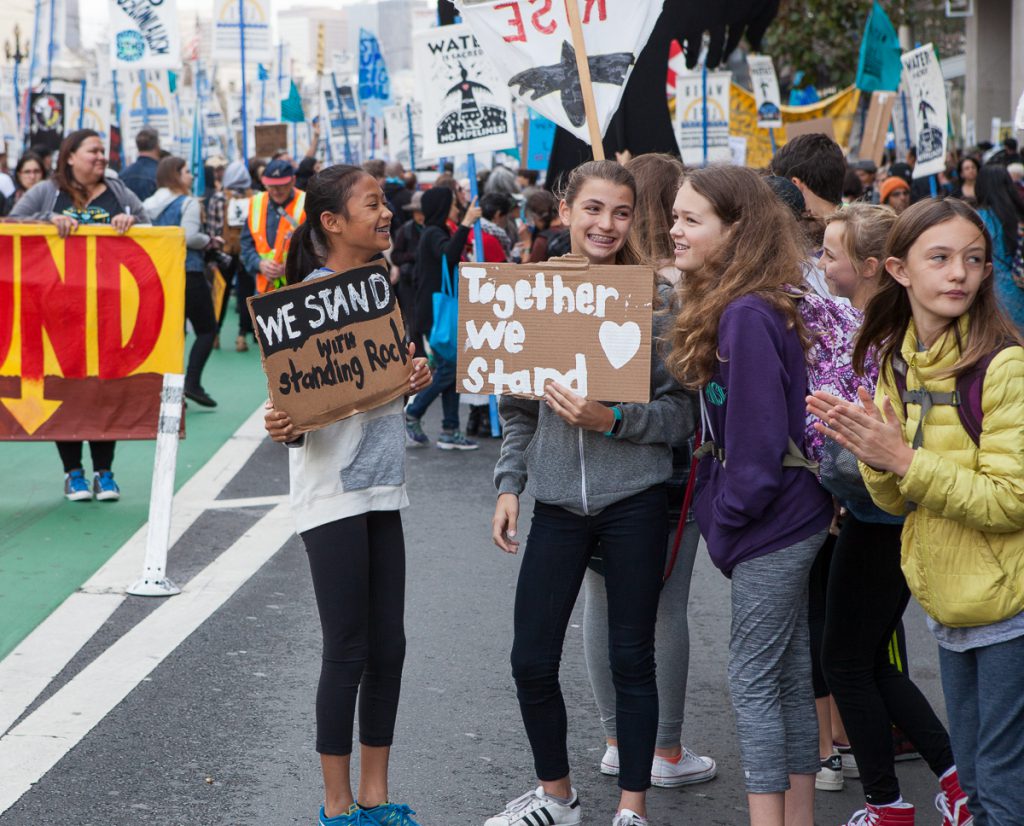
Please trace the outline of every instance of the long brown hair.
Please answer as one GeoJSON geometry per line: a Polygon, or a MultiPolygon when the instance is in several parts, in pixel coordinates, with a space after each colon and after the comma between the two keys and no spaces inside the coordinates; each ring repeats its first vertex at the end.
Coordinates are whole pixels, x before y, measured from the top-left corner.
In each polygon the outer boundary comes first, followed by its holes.
{"type": "Polygon", "coordinates": [[[91,129],[83,129],[73,132],[65,138],[60,147],[56,169],[52,179],[59,190],[68,194],[71,198],[76,208],[83,208],[89,203],[89,193],[86,187],[76,179],[70,167],[70,156],[79,149],[88,138],[100,138],[98,133],[91,129]]]}
{"type": "Polygon", "coordinates": [[[669,233],[672,223],[672,205],[685,169],[684,165],[674,156],[662,153],[646,153],[635,157],[626,162],[625,168],[633,174],[636,183],[637,193],[631,237],[638,250],[649,260],[660,266],[671,263],[674,256],[674,246],[669,233]]]}
{"type": "Polygon", "coordinates": [[[717,352],[719,320],[728,305],[742,296],[756,294],[785,317],[787,329],[797,329],[805,350],[810,349],[811,341],[801,320],[790,285],[802,285],[803,245],[796,222],[790,210],[780,202],[763,178],[751,169],[734,166],[713,166],[686,171],[684,182],[709,201],[717,216],[729,228],[728,236],[707,259],[699,271],[686,273],[681,282],[682,309],[677,317],[672,335],[672,350],[667,359],[668,368],[684,386],[698,390],[712,378],[719,357],[717,352]]]}
{"type": "MultiPolygon", "coordinates": [[[[863,374],[868,353],[876,349],[878,362],[883,365],[899,352],[912,316],[911,304],[906,289],[894,279],[885,267],[887,258],[906,259],[911,249],[923,233],[936,226],[958,218],[969,221],[983,237],[985,245],[985,263],[991,266],[993,259],[992,240],[981,217],[969,206],[957,199],[928,199],[912,205],[898,217],[889,235],[879,267],[879,288],[867,305],[863,322],[853,354],[853,364],[856,371],[863,374]]],[[[996,349],[1009,341],[1024,344],[1020,335],[999,304],[994,287],[994,279],[991,274],[982,280],[974,300],[966,313],[969,323],[966,342],[961,340],[956,322],[950,322],[944,335],[952,331],[960,357],[951,369],[938,375],[958,376],[996,349]]]]}
{"type": "Polygon", "coordinates": [[[166,188],[178,194],[188,194],[181,181],[181,172],[186,164],[185,160],[170,154],[159,161],[156,172],[156,183],[159,188],[166,188]]]}
{"type": "MultiPolygon", "coordinates": [[[[572,208],[582,188],[587,181],[595,179],[605,180],[615,185],[627,187],[632,193],[635,207],[637,196],[637,186],[634,177],[626,168],[614,161],[606,160],[596,160],[583,163],[572,170],[569,174],[562,191],[556,194],[572,208]]],[[[623,246],[616,255],[615,264],[624,265],[636,265],[644,263],[644,258],[634,242],[631,232],[623,246]]]]}

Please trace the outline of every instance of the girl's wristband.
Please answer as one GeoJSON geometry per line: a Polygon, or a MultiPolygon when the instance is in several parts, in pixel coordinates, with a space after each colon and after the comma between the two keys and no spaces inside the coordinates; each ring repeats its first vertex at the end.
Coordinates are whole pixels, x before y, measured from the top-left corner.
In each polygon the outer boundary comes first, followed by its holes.
{"type": "Polygon", "coordinates": [[[622,420],[622,413],[619,407],[615,406],[611,408],[614,416],[614,421],[610,429],[603,434],[607,437],[615,437],[621,428],[622,420]]]}

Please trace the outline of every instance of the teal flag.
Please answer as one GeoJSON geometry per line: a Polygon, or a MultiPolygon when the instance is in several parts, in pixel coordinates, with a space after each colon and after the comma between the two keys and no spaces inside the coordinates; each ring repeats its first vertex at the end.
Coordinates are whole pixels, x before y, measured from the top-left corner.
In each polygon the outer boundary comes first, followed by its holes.
{"type": "Polygon", "coordinates": [[[901,56],[902,52],[897,33],[885,11],[879,2],[875,0],[868,17],[864,35],[861,45],[856,81],[857,88],[865,92],[884,91],[898,91],[902,69],[901,56]]]}
{"type": "Polygon", "coordinates": [[[303,110],[301,97],[294,81],[290,81],[290,88],[288,96],[281,101],[281,120],[284,122],[297,123],[301,123],[305,121],[305,116],[303,110]]]}

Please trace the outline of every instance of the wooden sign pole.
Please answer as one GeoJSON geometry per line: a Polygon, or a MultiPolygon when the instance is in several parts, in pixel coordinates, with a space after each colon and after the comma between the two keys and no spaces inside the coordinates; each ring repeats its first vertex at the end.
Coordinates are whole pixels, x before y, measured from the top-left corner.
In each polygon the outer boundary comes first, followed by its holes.
{"type": "Polygon", "coordinates": [[[579,9],[578,0],[565,0],[568,20],[570,27],[582,92],[585,113],[594,160],[605,160],[602,137],[597,117],[596,105],[579,9]]]}

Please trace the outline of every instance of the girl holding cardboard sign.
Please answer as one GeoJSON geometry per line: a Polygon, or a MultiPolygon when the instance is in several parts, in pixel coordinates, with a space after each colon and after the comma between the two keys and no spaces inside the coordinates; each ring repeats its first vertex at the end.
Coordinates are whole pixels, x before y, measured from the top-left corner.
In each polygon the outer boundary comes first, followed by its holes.
{"type": "MultiPolygon", "coordinates": [[[[404,612],[405,558],[403,530],[399,510],[408,504],[404,481],[405,437],[401,398],[298,437],[288,415],[267,405],[265,427],[274,440],[290,446],[290,491],[293,514],[308,554],[324,636],[323,662],[317,696],[317,750],[320,754],[326,797],[318,819],[321,826],[351,826],[370,823],[382,826],[416,826],[410,807],[388,801],[388,761],[395,723],[405,651],[404,612]],[[360,717],[361,767],[358,797],[353,797],[350,781],[350,762],[357,697],[360,717]]],[[[368,265],[390,246],[391,213],[377,181],[357,167],[337,165],[316,174],[306,192],[307,221],[294,234],[288,264],[294,271],[299,261],[324,262],[305,277],[312,278],[368,265]]],[[[430,372],[424,359],[414,359],[409,393],[419,392],[431,383],[430,372]]]]}
{"type": "MultiPolygon", "coordinates": [[[[581,823],[581,806],[570,779],[566,742],[567,716],[557,676],[566,628],[591,556],[600,543],[606,574],[610,656],[615,687],[621,797],[613,826],[646,825],[646,801],[658,724],[658,705],[654,663],[654,630],[666,556],[667,498],[664,484],[672,474],[672,445],[682,444],[692,432],[693,412],[687,395],[667,371],[657,341],[671,317],[659,313],[655,318],[650,403],[609,406],[582,398],[552,381],[542,402],[503,396],[499,405],[506,432],[494,476],[499,495],[492,526],[492,540],[506,553],[518,552],[519,496],[527,487],[537,500],[517,586],[512,667],[540,786],[512,801],[485,826],[530,826],[541,822],[559,826],[581,823]]],[[[640,261],[629,238],[637,192],[632,174],[612,161],[584,163],[570,175],[559,211],[569,229],[574,253],[584,255],[592,265],[634,264],[640,261]]]]}

